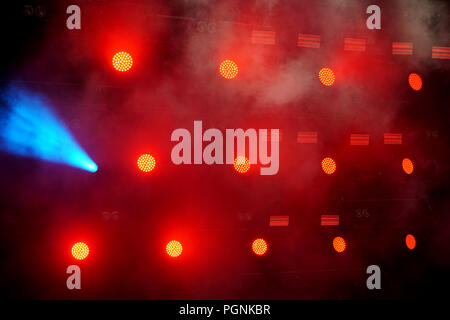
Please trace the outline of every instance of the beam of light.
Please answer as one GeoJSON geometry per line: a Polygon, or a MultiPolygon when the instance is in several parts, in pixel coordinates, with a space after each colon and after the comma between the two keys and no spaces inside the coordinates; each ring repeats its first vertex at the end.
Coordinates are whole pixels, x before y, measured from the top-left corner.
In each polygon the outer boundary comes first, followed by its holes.
{"type": "Polygon", "coordinates": [[[0,150],[13,154],[25,157],[34,158],[55,163],[60,163],[92,172],[96,172],[98,168],[95,163],[79,145],[62,122],[51,110],[41,97],[21,89],[13,88],[2,95],[2,100],[6,103],[7,107],[2,106],[0,110],[0,150]]]}

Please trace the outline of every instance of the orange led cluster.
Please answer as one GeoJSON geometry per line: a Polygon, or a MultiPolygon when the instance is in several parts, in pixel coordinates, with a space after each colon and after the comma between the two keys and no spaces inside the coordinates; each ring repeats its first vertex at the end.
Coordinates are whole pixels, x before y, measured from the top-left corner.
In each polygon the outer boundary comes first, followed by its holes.
{"type": "Polygon", "coordinates": [[[132,57],[129,53],[125,52],[119,52],[114,55],[112,61],[113,68],[120,72],[124,72],[130,70],[133,64],[133,61],[132,57]]]}
{"type": "Polygon", "coordinates": [[[235,170],[239,173],[246,173],[250,168],[250,163],[248,159],[244,156],[239,156],[234,160],[234,164],[233,165],[235,170]]]}
{"type": "Polygon", "coordinates": [[[336,171],[337,165],[336,167],[336,162],[331,158],[329,157],[327,157],[323,159],[321,163],[322,169],[326,174],[332,174],[336,171]]]}
{"type": "Polygon", "coordinates": [[[335,75],[332,69],[328,68],[322,68],[319,72],[319,79],[323,85],[324,84],[326,86],[331,86],[334,84],[335,80],[335,75]]]}
{"type": "Polygon", "coordinates": [[[166,246],[166,251],[169,256],[174,258],[180,256],[183,250],[182,245],[179,241],[173,240],[169,242],[168,242],[166,246]]]}
{"type": "Polygon", "coordinates": [[[144,172],[148,172],[152,171],[155,167],[156,166],[156,162],[153,156],[149,154],[142,154],[138,159],[137,161],[137,165],[140,170],[144,172]]]}
{"type": "Polygon", "coordinates": [[[78,260],[83,260],[88,256],[89,252],[89,248],[86,243],[82,242],[76,242],[72,247],[71,252],[73,257],[78,260]]]}
{"type": "Polygon", "coordinates": [[[255,254],[260,256],[265,254],[267,251],[268,247],[267,242],[263,239],[259,238],[259,239],[254,240],[252,244],[252,249],[255,254]]]}
{"type": "Polygon", "coordinates": [[[408,77],[408,81],[412,89],[416,91],[420,90],[422,87],[422,81],[421,77],[417,74],[415,73],[411,73],[408,77]]]}
{"type": "Polygon", "coordinates": [[[335,237],[333,240],[333,248],[334,248],[336,252],[341,253],[346,250],[346,241],[341,237],[335,237]]]}
{"type": "Polygon", "coordinates": [[[219,66],[219,71],[222,76],[226,79],[232,79],[236,77],[238,73],[238,67],[236,63],[234,61],[230,60],[225,60],[221,62],[219,66]]]}
{"type": "Polygon", "coordinates": [[[411,174],[414,170],[414,166],[412,161],[408,158],[404,158],[402,161],[402,167],[405,173],[407,174],[411,174]]]}

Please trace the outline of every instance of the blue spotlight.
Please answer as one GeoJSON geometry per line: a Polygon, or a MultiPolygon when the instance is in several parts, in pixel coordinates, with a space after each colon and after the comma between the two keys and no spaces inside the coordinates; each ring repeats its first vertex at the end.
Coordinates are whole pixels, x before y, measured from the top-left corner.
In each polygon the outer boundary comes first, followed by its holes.
{"type": "Polygon", "coordinates": [[[8,107],[0,109],[0,149],[10,153],[22,156],[35,158],[51,162],[64,164],[83,169],[92,172],[96,172],[98,168],[95,163],[79,145],[65,126],[51,110],[45,102],[43,98],[21,89],[12,88],[2,97],[8,107]]]}

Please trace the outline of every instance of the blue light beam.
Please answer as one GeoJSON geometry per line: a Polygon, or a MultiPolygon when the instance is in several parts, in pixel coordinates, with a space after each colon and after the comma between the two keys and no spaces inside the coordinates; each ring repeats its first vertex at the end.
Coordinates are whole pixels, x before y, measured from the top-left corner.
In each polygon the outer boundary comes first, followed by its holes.
{"type": "Polygon", "coordinates": [[[3,100],[7,104],[7,108],[0,109],[0,150],[10,153],[26,157],[34,158],[55,163],[60,163],[92,172],[96,172],[98,168],[96,164],[80,146],[72,136],[69,131],[63,123],[49,107],[40,96],[33,94],[21,89],[13,88],[7,91],[7,93],[2,96],[3,100]]]}

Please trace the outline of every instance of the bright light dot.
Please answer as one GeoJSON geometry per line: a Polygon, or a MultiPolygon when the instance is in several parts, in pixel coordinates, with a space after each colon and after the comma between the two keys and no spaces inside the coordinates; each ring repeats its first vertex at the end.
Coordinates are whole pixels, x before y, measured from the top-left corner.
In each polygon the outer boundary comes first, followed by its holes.
{"type": "Polygon", "coordinates": [[[416,241],[415,237],[411,234],[408,234],[405,239],[405,242],[408,249],[413,250],[416,246],[416,241]]]}
{"type": "Polygon", "coordinates": [[[319,79],[323,85],[324,84],[326,86],[331,86],[334,84],[335,80],[335,75],[332,69],[328,68],[322,68],[319,72],[319,79]]]}
{"type": "Polygon", "coordinates": [[[321,163],[322,169],[325,173],[330,175],[334,173],[335,172],[337,167],[336,163],[332,158],[328,157],[327,157],[323,159],[321,163]]]}
{"type": "Polygon", "coordinates": [[[235,170],[239,173],[246,173],[250,168],[250,163],[248,159],[244,156],[239,156],[234,160],[234,164],[233,165],[235,170]]]}
{"type": "Polygon", "coordinates": [[[259,239],[254,240],[252,244],[252,249],[255,254],[260,256],[265,254],[266,253],[268,249],[268,245],[266,241],[263,239],[259,238],[259,239]]]}
{"type": "Polygon", "coordinates": [[[346,241],[341,237],[335,237],[333,240],[333,248],[334,248],[336,252],[341,253],[346,250],[346,241]]]}
{"type": "Polygon", "coordinates": [[[232,79],[236,77],[238,73],[238,67],[236,63],[234,61],[230,60],[225,60],[221,62],[219,66],[219,71],[222,76],[227,79],[232,79]]]}
{"type": "Polygon", "coordinates": [[[169,256],[175,258],[181,255],[183,249],[181,243],[175,240],[171,240],[173,241],[168,242],[166,246],[166,251],[169,256]]]}
{"type": "Polygon", "coordinates": [[[115,69],[120,72],[124,72],[130,70],[133,64],[133,60],[131,55],[129,53],[125,52],[119,52],[114,55],[112,60],[112,64],[115,69]]]}
{"type": "Polygon", "coordinates": [[[407,174],[411,174],[414,170],[414,165],[412,161],[408,158],[404,158],[402,161],[402,167],[405,173],[407,174]]]}
{"type": "Polygon", "coordinates": [[[411,73],[408,77],[408,81],[412,89],[416,91],[420,90],[422,87],[422,81],[421,77],[417,74],[415,73],[411,73]]]}
{"type": "Polygon", "coordinates": [[[72,247],[71,252],[73,257],[78,260],[83,260],[88,256],[89,252],[89,248],[86,243],[82,242],[76,242],[72,247]]]}
{"type": "Polygon", "coordinates": [[[156,162],[153,156],[149,154],[143,154],[138,158],[137,163],[139,169],[144,172],[148,172],[152,171],[155,167],[156,166],[156,162]]]}

